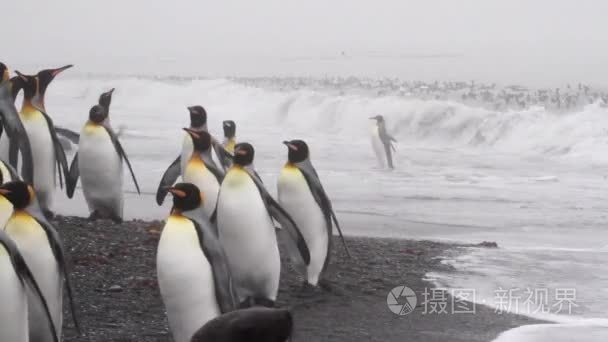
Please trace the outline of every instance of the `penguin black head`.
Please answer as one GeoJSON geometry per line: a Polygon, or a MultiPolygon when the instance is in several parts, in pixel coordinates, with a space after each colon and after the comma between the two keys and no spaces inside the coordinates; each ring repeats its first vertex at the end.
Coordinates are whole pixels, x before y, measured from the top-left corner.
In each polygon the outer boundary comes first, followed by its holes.
{"type": "Polygon", "coordinates": [[[17,76],[15,76],[9,80],[10,84],[10,91],[13,102],[15,101],[18,94],[20,90],[24,88],[25,82],[21,77],[17,76]]]}
{"type": "Polygon", "coordinates": [[[67,65],[60,68],[54,69],[46,69],[39,72],[36,76],[39,81],[39,90],[38,90],[41,95],[44,95],[48,86],[58,74],[74,66],[72,65],[67,65]]]}
{"type": "Polygon", "coordinates": [[[35,76],[23,74],[16,70],[15,69],[15,73],[16,73],[20,79],[20,83],[21,87],[24,91],[24,101],[30,101],[38,92],[38,82],[35,76]]]}
{"type": "Polygon", "coordinates": [[[191,127],[200,127],[206,125],[207,121],[207,114],[205,110],[202,106],[198,105],[189,107],[188,108],[190,115],[191,127]]]}
{"type": "Polygon", "coordinates": [[[370,117],[370,119],[375,120],[378,122],[383,122],[384,120],[383,116],[381,115],[377,115],[373,117],[370,117]]]}
{"type": "Polygon", "coordinates": [[[33,188],[24,182],[20,181],[14,181],[0,185],[0,193],[10,201],[17,210],[26,208],[31,203],[34,198],[34,193],[33,188]]]}
{"type": "Polygon", "coordinates": [[[236,125],[234,121],[230,120],[227,120],[223,121],[223,126],[224,136],[229,139],[235,137],[236,131],[236,125]]]}
{"type": "Polygon", "coordinates": [[[7,67],[4,63],[0,62],[0,72],[1,82],[3,82],[9,79],[10,77],[9,72],[7,67]]]}
{"type": "Polygon", "coordinates": [[[181,212],[193,210],[201,206],[202,202],[202,195],[198,187],[190,183],[179,183],[167,190],[173,195],[173,209],[181,212]]]}
{"type": "Polygon", "coordinates": [[[288,159],[290,163],[297,163],[301,162],[305,160],[309,157],[309,149],[306,143],[302,140],[292,140],[290,141],[286,141],[282,142],[288,147],[288,159]]]}
{"type": "Polygon", "coordinates": [[[254,149],[252,145],[248,143],[240,143],[235,145],[234,152],[234,157],[233,161],[235,165],[246,166],[252,164],[254,157],[255,153],[254,149]]]}
{"type": "Polygon", "coordinates": [[[211,137],[209,133],[205,131],[196,131],[189,128],[183,128],[190,136],[192,140],[195,151],[203,152],[209,150],[211,147],[211,137]]]}
{"type": "Polygon", "coordinates": [[[112,99],[112,95],[115,89],[116,88],[112,88],[111,90],[100,95],[98,102],[98,104],[102,106],[106,111],[109,111],[109,109],[112,99]]]}
{"type": "Polygon", "coordinates": [[[99,105],[95,105],[90,109],[89,116],[89,120],[97,124],[101,124],[107,117],[107,112],[103,106],[99,105]]]}

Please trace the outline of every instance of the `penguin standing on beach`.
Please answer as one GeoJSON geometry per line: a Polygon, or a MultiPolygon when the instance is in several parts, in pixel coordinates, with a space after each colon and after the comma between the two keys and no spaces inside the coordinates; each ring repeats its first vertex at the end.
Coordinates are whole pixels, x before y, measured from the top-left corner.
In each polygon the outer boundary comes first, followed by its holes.
{"type": "MultiPolygon", "coordinates": [[[[232,155],[234,152],[234,148],[236,144],[236,123],[232,120],[225,120],[223,122],[224,140],[222,144],[225,150],[232,155]]],[[[225,165],[229,168],[232,164],[232,159],[227,156],[223,162],[224,166],[225,165]]]]}
{"type": "MultiPolygon", "coordinates": [[[[22,166],[21,173],[24,179],[29,182],[33,182],[34,172],[32,150],[26,131],[14,103],[18,93],[23,87],[25,83],[23,79],[18,76],[11,79],[3,80],[0,84],[0,116],[1,120],[0,131],[0,158],[8,162],[16,169],[18,165],[18,156],[21,152],[22,166]]],[[[6,68],[2,74],[8,74],[6,68]]]]}
{"type": "MultiPolygon", "coordinates": [[[[56,327],[56,338],[61,338],[63,315],[62,307],[64,286],[66,287],[73,318],[76,326],[79,331],[79,325],[76,318],[72,296],[72,287],[70,283],[66,265],[64,249],[59,235],[55,229],[46,219],[40,208],[33,188],[22,181],[6,183],[0,186],[0,194],[11,202],[14,207],[14,213],[8,221],[5,228],[6,234],[14,241],[38,284],[47,302],[53,325],[56,327]]],[[[29,326],[30,340],[40,342],[56,341],[47,327],[48,318],[43,309],[38,303],[35,294],[28,293],[29,326]]]]}
{"type": "Polygon", "coordinates": [[[37,282],[16,245],[6,234],[3,230],[0,230],[0,285],[0,304],[0,341],[23,342],[36,341],[30,338],[28,316],[28,301],[36,301],[46,316],[45,320],[46,326],[40,322],[36,323],[42,334],[47,333],[53,342],[60,342],[46,301],[37,282]],[[28,299],[28,290],[31,295],[28,299]]]}
{"type": "Polygon", "coordinates": [[[195,184],[206,198],[203,204],[203,211],[209,219],[215,210],[220,186],[225,174],[217,167],[211,156],[211,137],[209,133],[205,131],[195,131],[188,128],[184,128],[191,138],[193,145],[192,155],[188,158],[182,173],[183,182],[195,184]]]}
{"type": "Polygon", "coordinates": [[[110,125],[109,110],[113,89],[100,95],[99,104],[92,107],[89,113],[89,118],[81,132],[78,145],[79,149],[71,163],[67,185],[67,196],[72,198],[79,177],[81,177],[83,192],[90,211],[90,219],[108,218],[118,222],[122,222],[123,216],[123,159],[127,165],[138,193],[141,192],[130,162],[116,134],[110,125]]]}
{"type": "Polygon", "coordinates": [[[55,183],[55,175],[58,175],[60,186],[63,187],[63,179],[67,179],[68,169],[67,159],[65,153],[58,137],[52,120],[45,110],[45,93],[48,86],[59,73],[72,67],[72,65],[68,65],[61,68],[42,70],[36,76],[26,75],[16,72],[25,82],[23,87],[24,93],[22,109],[20,113],[20,117],[28,137],[31,147],[34,167],[33,182],[42,209],[45,215],[49,217],[53,216],[51,208],[55,183]],[[60,170],[56,174],[56,164],[60,170]]]}
{"type": "MultiPolygon", "coordinates": [[[[166,189],[175,183],[180,175],[183,175],[183,171],[193,152],[193,146],[191,137],[187,133],[183,140],[181,153],[167,169],[163,175],[157,190],[156,199],[158,205],[162,205],[167,194],[166,189]]],[[[201,105],[188,107],[190,118],[190,128],[192,131],[199,132],[203,131],[208,132],[207,123],[207,112],[201,105]]],[[[217,158],[221,164],[226,160],[231,158],[230,154],[218,142],[212,135],[211,142],[217,158]]],[[[222,172],[226,171],[227,165],[222,164],[221,167],[222,172]]]]}
{"type": "Polygon", "coordinates": [[[234,157],[234,165],[230,168],[221,184],[216,213],[219,239],[226,253],[241,306],[257,305],[272,306],[276,299],[279,285],[280,271],[280,259],[273,217],[281,226],[295,242],[306,266],[310,261],[310,253],[305,241],[296,224],[286,211],[272,198],[253,169],[254,151],[253,146],[247,143],[240,143],[235,146],[234,157]]]}
{"type": "MultiPolygon", "coordinates": [[[[310,251],[310,262],[306,268],[307,280],[309,284],[316,286],[326,271],[329,263],[331,249],[332,227],[332,219],[338,231],[346,248],[340,227],[330,201],[322,185],[317,173],[310,160],[308,144],[301,140],[284,141],[288,149],[288,161],[281,171],[278,180],[278,199],[280,204],[292,217],[300,229],[310,251]]],[[[290,254],[298,265],[305,266],[296,250],[291,246],[290,254]]]]}
{"type": "Polygon", "coordinates": [[[371,129],[371,135],[372,145],[378,161],[380,168],[384,168],[386,163],[389,169],[394,169],[392,154],[395,149],[392,143],[397,141],[387,133],[384,117],[381,115],[377,115],[369,119],[375,120],[375,122],[371,129]]]}
{"type": "Polygon", "coordinates": [[[231,278],[225,255],[208,219],[202,211],[203,195],[195,185],[188,183],[180,183],[167,190],[173,195],[173,206],[161,234],[157,254],[157,272],[159,287],[166,310],[172,334],[175,342],[189,342],[195,332],[208,321],[222,314],[236,309],[236,299],[231,282],[231,278]]]}
{"type": "Polygon", "coordinates": [[[234,311],[224,314],[210,321],[198,330],[194,335],[191,342],[206,342],[210,341],[219,342],[283,342],[288,341],[292,335],[293,325],[293,319],[291,313],[286,309],[281,309],[258,307],[253,307],[234,311]]]}

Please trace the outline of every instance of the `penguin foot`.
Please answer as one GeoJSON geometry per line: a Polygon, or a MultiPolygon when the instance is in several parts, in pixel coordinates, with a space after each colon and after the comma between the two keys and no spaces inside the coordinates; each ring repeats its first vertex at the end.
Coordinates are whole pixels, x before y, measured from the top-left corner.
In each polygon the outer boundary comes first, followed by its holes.
{"type": "Polygon", "coordinates": [[[116,216],[112,216],[111,219],[114,223],[118,224],[123,223],[123,221],[122,217],[116,216]]]}
{"type": "Polygon", "coordinates": [[[48,209],[44,209],[42,210],[45,217],[50,220],[54,218],[55,216],[54,212],[48,209]]]}
{"type": "Polygon", "coordinates": [[[99,218],[99,213],[96,211],[92,211],[94,212],[91,212],[88,218],[88,220],[93,221],[95,221],[99,219],[100,217],[99,218]]]}

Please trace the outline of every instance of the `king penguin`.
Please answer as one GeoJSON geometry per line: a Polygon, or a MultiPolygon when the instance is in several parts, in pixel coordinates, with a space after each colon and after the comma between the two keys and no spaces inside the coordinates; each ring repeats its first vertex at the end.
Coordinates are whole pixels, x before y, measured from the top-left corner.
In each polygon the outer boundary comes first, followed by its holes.
{"type": "MultiPolygon", "coordinates": [[[[158,205],[162,205],[167,194],[166,189],[175,183],[183,171],[192,154],[193,150],[192,140],[187,133],[183,140],[181,153],[167,169],[163,175],[157,190],[156,199],[158,205]]],[[[199,132],[203,131],[208,132],[207,123],[207,112],[201,105],[187,107],[190,115],[190,128],[192,131],[199,132]]],[[[225,160],[230,159],[231,155],[222,147],[212,135],[211,141],[217,160],[221,163],[225,160]]],[[[226,171],[227,165],[221,164],[221,168],[222,172],[226,171]]]]}
{"type": "Polygon", "coordinates": [[[47,331],[51,342],[59,342],[58,336],[50,314],[48,306],[38,284],[14,242],[8,237],[4,231],[0,230],[0,285],[0,304],[0,341],[23,342],[36,341],[30,338],[28,316],[28,301],[35,301],[39,305],[46,316],[45,321],[47,325],[36,323],[43,332],[47,331]],[[28,300],[28,290],[32,295],[28,300]]]}
{"type": "MultiPolygon", "coordinates": [[[[63,319],[62,303],[64,286],[66,287],[73,318],[76,326],[79,331],[79,325],[76,318],[72,296],[72,290],[66,266],[64,249],[59,235],[55,229],[47,220],[41,210],[32,187],[21,181],[6,183],[0,186],[0,194],[10,201],[14,207],[14,212],[6,224],[5,233],[14,241],[39,285],[43,295],[47,302],[53,325],[56,327],[56,337],[60,339],[63,319]]],[[[54,337],[49,333],[46,314],[38,303],[34,294],[28,292],[28,301],[30,341],[40,342],[55,341],[54,337]]]]}
{"type": "MultiPolygon", "coordinates": [[[[330,201],[322,185],[318,175],[310,160],[308,144],[301,140],[284,141],[284,143],[288,148],[288,161],[281,171],[278,180],[278,198],[279,202],[291,216],[300,228],[310,252],[310,262],[306,268],[307,280],[309,284],[316,286],[327,270],[331,253],[332,219],[344,243],[340,227],[330,201]]],[[[290,253],[297,265],[304,266],[297,252],[293,250],[292,245],[290,253]]]]}
{"type": "Polygon", "coordinates": [[[118,222],[122,222],[123,216],[123,159],[127,165],[138,193],[141,192],[130,162],[116,134],[110,125],[109,110],[113,89],[100,96],[99,104],[92,107],[89,113],[89,118],[81,132],[78,145],[78,151],[71,162],[67,186],[68,197],[72,198],[78,180],[81,176],[82,189],[90,211],[90,219],[108,218],[118,222]]]}
{"type": "Polygon", "coordinates": [[[226,253],[241,306],[254,305],[272,306],[276,300],[279,285],[280,271],[280,259],[273,217],[285,229],[294,240],[306,265],[310,262],[309,250],[303,237],[296,224],[286,211],[272,198],[253,169],[254,151],[253,146],[248,143],[240,143],[235,146],[234,157],[234,165],[230,168],[221,184],[216,213],[219,239],[226,253]]]}
{"type": "Polygon", "coordinates": [[[380,114],[370,118],[370,119],[375,121],[371,128],[371,136],[372,146],[376,155],[380,168],[384,168],[386,163],[389,169],[393,169],[392,153],[395,149],[392,143],[397,141],[387,133],[384,117],[380,114]]]}
{"type": "Polygon", "coordinates": [[[2,123],[0,126],[1,130],[0,143],[0,158],[9,162],[16,170],[18,165],[18,159],[19,153],[21,153],[22,165],[22,175],[25,181],[32,183],[33,179],[33,160],[31,146],[24,126],[15,107],[14,103],[18,93],[23,87],[25,83],[23,79],[17,76],[11,79],[3,81],[0,85],[0,116],[2,123]]]}
{"type": "Polygon", "coordinates": [[[230,274],[225,255],[209,222],[202,210],[203,196],[195,185],[188,183],[180,183],[167,190],[173,195],[173,207],[160,236],[157,254],[157,274],[160,291],[166,310],[172,334],[175,342],[189,342],[195,332],[208,321],[224,313],[234,310],[236,305],[230,274]]]}
{"type": "Polygon", "coordinates": [[[193,152],[188,158],[182,173],[182,178],[184,182],[191,183],[197,186],[205,196],[205,200],[203,204],[203,210],[209,219],[215,211],[220,185],[224,177],[224,173],[217,167],[211,156],[211,137],[207,131],[195,131],[188,128],[184,128],[191,138],[193,145],[193,152]]]}
{"type": "MultiPolygon", "coordinates": [[[[224,139],[222,144],[224,148],[228,153],[233,154],[234,152],[234,148],[236,144],[236,123],[232,120],[224,120],[223,123],[224,139]]],[[[232,158],[226,157],[223,163],[229,168],[232,164],[232,158]]]]}
{"type": "Polygon", "coordinates": [[[262,342],[282,342],[289,341],[292,335],[293,325],[293,319],[291,313],[286,309],[280,309],[257,307],[233,311],[222,315],[210,321],[198,330],[190,342],[262,342]]]}
{"type": "Polygon", "coordinates": [[[67,179],[68,169],[67,159],[51,118],[47,113],[45,106],[45,94],[48,86],[58,74],[73,66],[68,65],[61,68],[42,70],[36,76],[24,75],[16,71],[25,83],[23,88],[24,92],[23,105],[20,113],[20,117],[28,137],[31,146],[34,168],[34,177],[33,182],[43,213],[49,217],[54,216],[51,210],[55,181],[55,175],[58,175],[60,186],[63,187],[63,179],[67,179]],[[60,168],[56,174],[56,164],[60,168]]]}

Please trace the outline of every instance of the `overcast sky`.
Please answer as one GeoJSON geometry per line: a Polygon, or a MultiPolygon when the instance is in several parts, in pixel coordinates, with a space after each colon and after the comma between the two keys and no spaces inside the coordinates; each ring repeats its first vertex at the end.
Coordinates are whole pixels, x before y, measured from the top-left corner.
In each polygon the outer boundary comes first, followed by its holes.
{"type": "Polygon", "coordinates": [[[213,1],[189,0],[162,1],[146,0],[19,0],[3,2],[2,35],[3,57],[8,64],[19,66],[50,63],[76,63],[84,71],[155,71],[185,73],[225,75],[320,74],[361,74],[425,78],[445,78],[541,81],[588,81],[601,83],[608,71],[608,0],[425,0],[417,1],[395,0],[297,0],[213,1]],[[440,54],[429,59],[419,57],[440,54]]]}

